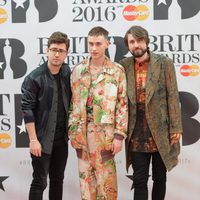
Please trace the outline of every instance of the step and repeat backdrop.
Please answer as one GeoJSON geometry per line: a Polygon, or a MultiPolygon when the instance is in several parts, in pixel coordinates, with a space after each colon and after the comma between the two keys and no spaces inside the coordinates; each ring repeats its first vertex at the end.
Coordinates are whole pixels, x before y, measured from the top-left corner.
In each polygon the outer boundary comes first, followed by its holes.
{"type": "MultiPolygon", "coordinates": [[[[200,200],[200,194],[200,112],[199,108],[200,98],[200,4],[200,0],[77,0],[0,0],[0,200],[27,200],[32,174],[32,169],[28,146],[28,141],[20,109],[21,94],[20,87],[25,76],[31,71],[46,60],[47,38],[55,31],[61,31],[67,33],[70,38],[70,52],[66,61],[71,68],[88,55],[87,42],[87,33],[94,26],[104,26],[110,33],[110,46],[106,54],[115,62],[130,55],[124,44],[123,39],[126,30],[133,25],[141,25],[149,31],[150,37],[150,47],[152,51],[168,56],[174,60],[180,96],[180,102],[184,131],[181,141],[181,153],[179,159],[179,165],[168,174],[167,191],[166,200],[200,200]]],[[[70,151],[65,176],[63,200],[79,200],[80,198],[77,162],[74,150],[70,147],[70,151]]],[[[125,155],[123,150],[116,158],[119,187],[119,200],[131,200],[133,195],[131,190],[132,180],[132,171],[126,172],[125,167],[125,155]]],[[[44,195],[44,200],[48,199],[47,189],[44,195]]],[[[149,187],[151,190],[152,184],[150,175],[149,187]]]]}

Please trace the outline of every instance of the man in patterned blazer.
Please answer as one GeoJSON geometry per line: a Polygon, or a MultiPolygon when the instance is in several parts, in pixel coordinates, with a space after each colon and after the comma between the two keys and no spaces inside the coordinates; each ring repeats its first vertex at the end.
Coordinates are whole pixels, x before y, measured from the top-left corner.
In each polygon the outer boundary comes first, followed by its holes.
{"type": "Polygon", "coordinates": [[[128,136],[126,140],[126,147],[127,169],[132,165],[133,171],[134,200],[147,200],[148,196],[147,181],[148,183],[150,162],[152,159],[152,177],[153,181],[152,200],[163,200],[166,192],[166,171],[171,169],[177,165],[178,161],[178,155],[180,152],[180,147],[179,140],[182,132],[181,115],[179,104],[179,97],[174,66],[172,60],[167,57],[156,54],[150,51],[148,46],[149,42],[149,38],[147,30],[140,26],[133,26],[126,32],[124,40],[132,56],[119,61],[125,68],[127,77],[128,93],[129,120],[128,124],[128,136]]]}

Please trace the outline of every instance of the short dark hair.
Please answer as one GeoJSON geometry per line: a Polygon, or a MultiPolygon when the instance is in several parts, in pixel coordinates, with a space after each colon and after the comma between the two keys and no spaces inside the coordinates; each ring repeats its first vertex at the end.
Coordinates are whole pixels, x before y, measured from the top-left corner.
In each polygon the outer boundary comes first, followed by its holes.
{"type": "Polygon", "coordinates": [[[66,50],[68,50],[70,45],[69,39],[67,35],[67,34],[57,31],[57,32],[52,33],[48,40],[48,48],[49,48],[51,44],[57,43],[58,44],[65,43],[66,47],[66,50]]]}
{"type": "Polygon", "coordinates": [[[125,35],[124,40],[125,45],[128,47],[128,35],[130,34],[138,40],[138,39],[142,40],[140,39],[144,39],[148,47],[149,42],[149,38],[148,31],[142,27],[140,26],[131,26],[133,27],[129,28],[125,35]]]}
{"type": "Polygon", "coordinates": [[[107,30],[100,26],[97,26],[93,28],[89,31],[88,36],[98,36],[103,35],[107,40],[108,38],[109,32],[107,30]]]}

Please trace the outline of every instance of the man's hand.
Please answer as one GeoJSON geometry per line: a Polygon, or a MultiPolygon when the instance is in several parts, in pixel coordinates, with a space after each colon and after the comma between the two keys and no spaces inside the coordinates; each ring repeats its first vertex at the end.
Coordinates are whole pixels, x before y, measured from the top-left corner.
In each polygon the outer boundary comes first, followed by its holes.
{"type": "Polygon", "coordinates": [[[31,140],[29,144],[30,148],[30,153],[37,157],[41,157],[41,145],[39,141],[37,140],[32,140],[32,142],[31,140]]]}
{"type": "Polygon", "coordinates": [[[178,142],[179,142],[181,135],[181,133],[175,133],[171,135],[170,136],[170,144],[172,145],[177,143],[178,142]]]}
{"type": "Polygon", "coordinates": [[[111,148],[112,152],[113,156],[114,155],[121,151],[122,149],[122,144],[123,140],[115,139],[114,138],[112,145],[112,150],[111,148]]]}

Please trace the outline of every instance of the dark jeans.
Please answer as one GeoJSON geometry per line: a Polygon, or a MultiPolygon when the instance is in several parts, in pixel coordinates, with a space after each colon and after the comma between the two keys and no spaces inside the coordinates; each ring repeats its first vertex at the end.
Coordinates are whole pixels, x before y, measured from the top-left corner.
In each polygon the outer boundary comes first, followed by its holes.
{"type": "Polygon", "coordinates": [[[166,168],[158,152],[150,153],[136,152],[132,152],[132,158],[133,178],[134,196],[134,200],[148,200],[148,189],[147,184],[149,176],[149,169],[151,158],[152,160],[152,177],[153,183],[152,196],[152,200],[164,200],[165,195],[166,191],[166,168]]]}
{"type": "Polygon", "coordinates": [[[61,140],[55,141],[53,147],[52,154],[50,155],[42,153],[42,157],[35,157],[35,156],[31,154],[32,159],[33,173],[33,178],[30,189],[29,196],[29,200],[42,200],[43,198],[43,192],[44,190],[47,186],[47,177],[49,173],[49,181],[50,179],[49,188],[49,200],[62,200],[63,186],[64,172],[67,160],[68,154],[68,146],[65,140],[63,139],[61,140]]]}

